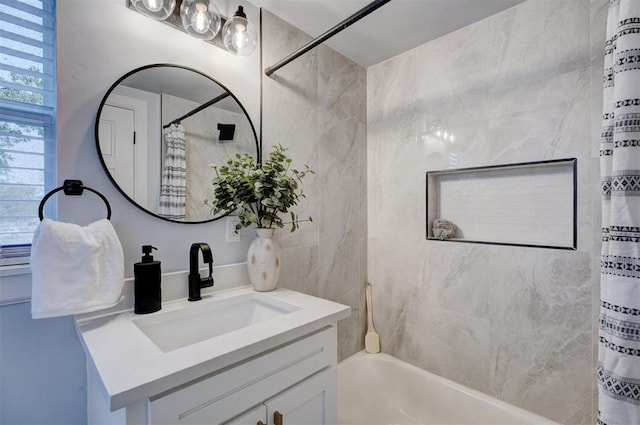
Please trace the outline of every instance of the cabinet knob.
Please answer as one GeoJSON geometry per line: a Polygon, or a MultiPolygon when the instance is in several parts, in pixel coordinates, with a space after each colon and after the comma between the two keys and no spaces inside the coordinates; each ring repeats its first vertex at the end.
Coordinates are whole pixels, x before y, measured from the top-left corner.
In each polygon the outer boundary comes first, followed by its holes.
{"type": "Polygon", "coordinates": [[[274,413],[274,425],[283,425],[283,418],[284,420],[283,414],[277,411],[276,410],[274,413]]]}
{"type": "Polygon", "coordinates": [[[262,422],[262,421],[258,421],[257,424],[258,425],[267,425],[262,422]]]}

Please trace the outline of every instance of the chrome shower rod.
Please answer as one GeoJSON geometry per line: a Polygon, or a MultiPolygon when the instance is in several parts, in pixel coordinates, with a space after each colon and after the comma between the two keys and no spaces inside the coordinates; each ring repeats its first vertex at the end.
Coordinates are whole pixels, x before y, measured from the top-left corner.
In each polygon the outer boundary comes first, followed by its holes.
{"type": "Polygon", "coordinates": [[[367,5],[324,33],[303,46],[272,66],[264,69],[264,73],[269,76],[282,67],[286,65],[330,38],[379,8],[392,0],[375,0],[367,5]]]}

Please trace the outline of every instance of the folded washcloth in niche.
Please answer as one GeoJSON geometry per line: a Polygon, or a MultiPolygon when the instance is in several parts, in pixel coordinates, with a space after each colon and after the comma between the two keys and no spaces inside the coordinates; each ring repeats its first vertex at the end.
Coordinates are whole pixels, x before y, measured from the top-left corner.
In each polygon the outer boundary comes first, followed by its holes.
{"type": "Polygon", "coordinates": [[[124,281],[124,260],[122,246],[110,221],[105,218],[83,227],[75,224],[57,222],[44,218],[34,234],[31,251],[32,289],[32,304],[31,311],[33,319],[70,315],[90,312],[114,306],[121,300],[124,281]]]}

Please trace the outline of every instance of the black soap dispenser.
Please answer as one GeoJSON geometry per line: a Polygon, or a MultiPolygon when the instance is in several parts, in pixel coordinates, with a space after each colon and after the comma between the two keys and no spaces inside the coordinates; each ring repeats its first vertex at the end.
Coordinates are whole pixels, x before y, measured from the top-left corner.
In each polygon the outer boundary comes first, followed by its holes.
{"type": "Polygon", "coordinates": [[[153,261],[153,256],[150,255],[153,249],[158,249],[150,245],[142,246],[143,255],[141,261],[134,264],[134,312],[137,314],[145,314],[155,312],[161,309],[161,261],[153,261]]]}

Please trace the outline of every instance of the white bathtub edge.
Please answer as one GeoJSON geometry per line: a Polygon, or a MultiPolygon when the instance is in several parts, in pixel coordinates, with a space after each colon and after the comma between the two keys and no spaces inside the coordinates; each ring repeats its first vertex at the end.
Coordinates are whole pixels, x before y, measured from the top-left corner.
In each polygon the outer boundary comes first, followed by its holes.
{"type": "Polygon", "coordinates": [[[395,363],[408,370],[427,377],[440,384],[456,390],[476,399],[478,399],[501,410],[525,417],[533,423],[543,425],[560,425],[560,424],[540,415],[508,403],[502,400],[435,374],[411,364],[385,353],[370,354],[363,350],[345,359],[338,363],[338,376],[340,376],[340,370],[354,362],[369,361],[382,361],[395,363]]]}

